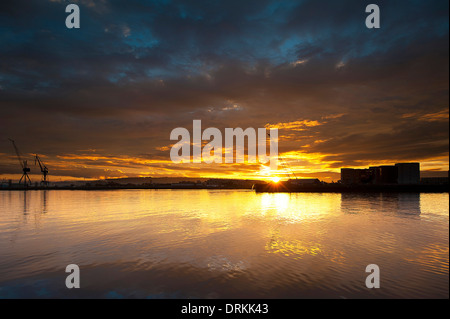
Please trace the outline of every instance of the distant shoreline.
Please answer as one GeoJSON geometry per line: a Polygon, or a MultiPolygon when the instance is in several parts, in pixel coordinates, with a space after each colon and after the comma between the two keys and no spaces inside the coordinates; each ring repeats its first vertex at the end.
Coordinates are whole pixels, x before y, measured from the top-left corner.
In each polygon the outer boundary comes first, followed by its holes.
{"type": "Polygon", "coordinates": [[[87,186],[56,186],[44,187],[42,186],[22,188],[18,187],[8,187],[0,189],[4,191],[51,190],[82,190],[86,191],[109,190],[132,190],[130,189],[145,190],[147,189],[152,190],[253,190],[258,193],[294,193],[298,192],[309,193],[449,193],[449,185],[356,185],[329,184],[311,185],[291,185],[284,183],[268,183],[266,184],[256,184],[251,188],[243,186],[231,186],[227,187],[223,186],[218,187],[201,185],[174,185],[158,184],[141,186],[143,185],[87,186]]]}
{"type": "Polygon", "coordinates": [[[449,193],[449,184],[437,185],[400,185],[396,184],[392,185],[357,185],[329,184],[305,185],[294,185],[287,183],[271,183],[264,185],[255,185],[255,192],[276,193],[293,193],[297,192],[314,193],[449,193]]]}
{"type": "Polygon", "coordinates": [[[189,190],[187,189],[197,190],[201,190],[205,189],[210,190],[215,190],[224,189],[222,190],[230,189],[228,190],[237,189],[243,189],[252,190],[252,188],[246,187],[238,187],[234,186],[230,187],[218,187],[196,186],[179,186],[167,185],[144,186],[138,185],[134,186],[128,185],[122,186],[92,186],[88,187],[82,186],[60,186],[42,187],[44,186],[21,188],[17,187],[5,188],[0,188],[0,190],[7,190],[12,191],[16,190],[20,191],[29,190],[93,190],[91,191],[100,190],[123,190],[134,189],[143,190],[147,189],[152,190],[173,190],[182,189],[189,190]]]}

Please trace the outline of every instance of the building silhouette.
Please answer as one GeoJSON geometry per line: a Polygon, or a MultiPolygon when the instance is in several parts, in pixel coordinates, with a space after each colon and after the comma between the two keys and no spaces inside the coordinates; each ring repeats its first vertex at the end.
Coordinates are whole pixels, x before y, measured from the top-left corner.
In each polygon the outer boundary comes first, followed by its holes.
{"type": "Polygon", "coordinates": [[[398,184],[405,185],[415,184],[419,184],[420,182],[420,164],[418,163],[398,163],[394,165],[397,167],[398,171],[398,184]]]}
{"type": "Polygon", "coordinates": [[[365,184],[380,185],[391,185],[395,184],[406,185],[415,185],[420,183],[420,163],[398,163],[391,166],[386,165],[382,166],[375,166],[364,169],[342,168],[341,171],[341,183],[348,185],[361,185],[365,184]]]}

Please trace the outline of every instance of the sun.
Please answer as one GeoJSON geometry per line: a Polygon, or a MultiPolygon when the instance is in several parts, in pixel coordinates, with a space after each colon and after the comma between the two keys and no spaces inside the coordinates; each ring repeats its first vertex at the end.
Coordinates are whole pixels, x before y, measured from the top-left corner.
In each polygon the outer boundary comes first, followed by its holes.
{"type": "Polygon", "coordinates": [[[277,183],[280,181],[280,177],[275,177],[277,176],[271,178],[272,180],[272,182],[277,183]]]}

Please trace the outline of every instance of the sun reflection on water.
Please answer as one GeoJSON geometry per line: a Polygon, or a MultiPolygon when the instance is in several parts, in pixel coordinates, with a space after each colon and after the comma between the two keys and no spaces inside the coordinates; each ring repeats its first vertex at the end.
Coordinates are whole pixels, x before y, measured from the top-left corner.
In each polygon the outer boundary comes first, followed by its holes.
{"type": "MultiPolygon", "coordinates": [[[[276,287],[284,287],[287,296],[295,296],[304,287],[324,287],[324,291],[339,289],[340,282],[359,283],[361,271],[369,263],[380,262],[385,280],[405,287],[405,296],[412,291],[416,296],[448,294],[448,194],[398,194],[382,195],[295,193],[255,193],[251,191],[219,190],[186,191],[182,190],[153,191],[149,190],[124,190],[89,192],[80,191],[16,192],[0,192],[0,260],[0,285],[5,281],[27,279],[36,275],[43,276],[68,264],[75,263],[81,267],[93,286],[100,284],[113,291],[112,283],[94,275],[95,270],[113,276],[127,274],[127,281],[116,280],[115,284],[126,288],[134,282],[150,294],[159,294],[155,287],[170,295],[184,289],[198,289],[196,296],[236,296],[236,290],[248,297],[264,297],[264,291],[271,291],[276,287]],[[331,268],[339,281],[328,283],[321,280],[329,274],[331,268]],[[291,290],[293,279],[298,290],[291,290]],[[88,268],[94,272],[90,277],[88,268]],[[407,267],[408,273],[401,272],[407,267]],[[436,285],[436,275],[440,278],[436,285]]],[[[350,292],[349,287],[339,292],[340,296],[350,292]]],[[[136,293],[132,286],[130,294],[136,293]]]]}

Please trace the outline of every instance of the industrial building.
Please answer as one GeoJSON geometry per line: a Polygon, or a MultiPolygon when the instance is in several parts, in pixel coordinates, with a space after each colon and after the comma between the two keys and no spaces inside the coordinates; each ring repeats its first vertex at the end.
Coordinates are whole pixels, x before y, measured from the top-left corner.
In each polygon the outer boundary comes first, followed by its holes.
{"type": "Polygon", "coordinates": [[[418,163],[399,163],[395,164],[398,170],[398,184],[404,185],[419,184],[420,182],[420,164],[418,163]]]}
{"type": "Polygon", "coordinates": [[[370,167],[366,169],[341,168],[341,183],[348,185],[361,185],[365,184],[380,185],[396,184],[407,185],[414,185],[420,183],[420,163],[398,163],[392,166],[387,165],[383,166],[370,167]]]}
{"type": "Polygon", "coordinates": [[[375,184],[383,184],[381,185],[390,184],[397,184],[398,182],[398,170],[396,166],[380,166],[375,168],[377,177],[375,184]]]}
{"type": "Polygon", "coordinates": [[[371,184],[373,179],[373,171],[370,169],[360,169],[346,168],[342,168],[341,171],[341,183],[349,185],[360,184],[371,184]]]}

